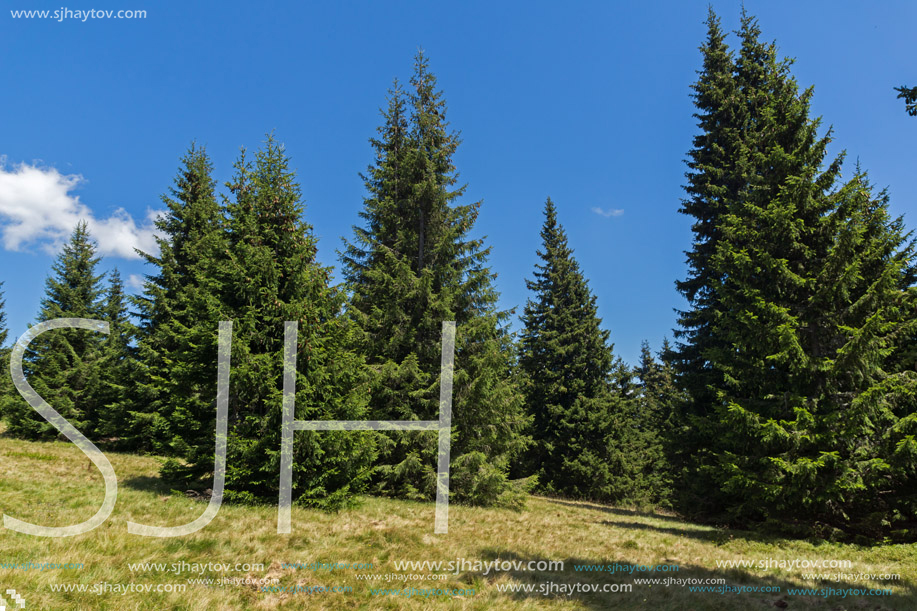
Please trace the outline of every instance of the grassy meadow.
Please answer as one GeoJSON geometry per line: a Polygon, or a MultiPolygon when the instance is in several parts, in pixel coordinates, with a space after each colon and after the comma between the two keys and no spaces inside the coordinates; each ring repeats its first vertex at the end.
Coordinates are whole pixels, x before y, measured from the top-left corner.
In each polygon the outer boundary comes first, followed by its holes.
{"type": "MultiPolygon", "coordinates": [[[[917,609],[917,545],[899,545],[871,547],[774,539],[747,532],[719,529],[684,522],[675,516],[616,507],[532,497],[525,512],[450,506],[449,535],[433,535],[434,505],[365,497],[357,508],[333,514],[294,507],[292,535],[276,534],[277,508],[224,505],[209,526],[188,537],[153,539],[127,534],[127,521],[166,526],[187,523],[201,514],[206,504],[186,491],[171,491],[157,479],[158,459],[107,452],[119,478],[118,503],[108,522],[88,534],[66,538],[41,538],[0,530],[0,589],[15,589],[26,601],[25,609],[182,609],[193,610],[250,609],[649,609],[663,611],[740,609],[909,610],[917,609]],[[448,561],[457,559],[481,561],[563,560],[564,570],[452,571],[443,579],[385,583],[385,575],[437,572],[396,570],[395,561],[448,561]],[[798,559],[851,560],[850,568],[811,570],[849,574],[898,573],[900,580],[875,582],[851,577],[828,583],[802,577],[807,569],[753,568],[717,568],[717,561],[798,559]],[[702,593],[680,586],[634,584],[634,578],[724,579],[729,586],[779,587],[781,592],[702,593]],[[891,596],[808,596],[787,594],[787,588],[891,588],[891,596]],[[573,565],[679,565],[676,573],[577,571],[573,565]],[[373,595],[373,588],[446,588],[466,591],[465,595],[373,595]],[[632,584],[631,592],[563,594],[557,588],[577,585],[632,584]],[[289,568],[284,563],[372,563],[372,570],[289,568]],[[185,584],[185,592],[119,592],[130,585],[185,584]],[[276,586],[351,588],[342,592],[281,592],[276,586]],[[213,570],[214,562],[232,565],[263,564],[263,570],[213,570]],[[24,564],[82,564],[82,568],[22,569],[24,564]],[[135,563],[164,563],[167,570],[140,570],[135,563]],[[500,591],[519,584],[537,585],[534,592],[500,591]],[[546,596],[537,591],[542,584],[553,584],[555,592],[546,596]],[[188,579],[224,580],[221,584],[188,583],[188,579]],[[384,576],[376,582],[361,578],[372,574],[384,576]],[[86,591],[58,591],[64,586],[77,590],[81,584],[86,591]],[[263,591],[264,584],[275,584],[275,591],[263,591]]],[[[0,436],[0,507],[4,514],[41,525],[60,526],[81,522],[97,512],[105,489],[100,474],[74,445],[65,442],[31,443],[0,436]]]]}

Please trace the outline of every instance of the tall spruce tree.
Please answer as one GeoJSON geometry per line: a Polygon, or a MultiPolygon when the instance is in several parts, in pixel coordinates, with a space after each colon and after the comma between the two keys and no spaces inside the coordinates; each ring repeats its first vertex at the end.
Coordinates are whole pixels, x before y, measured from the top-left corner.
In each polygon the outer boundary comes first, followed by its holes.
{"type": "Polygon", "coordinates": [[[716,400],[711,390],[721,381],[721,375],[713,366],[707,354],[720,340],[712,331],[719,305],[714,287],[719,283],[718,271],[710,263],[720,237],[720,219],[728,202],[735,200],[743,184],[742,180],[747,154],[742,145],[742,126],[745,121],[746,105],[738,92],[734,76],[735,64],[733,56],[726,44],[719,19],[710,8],[707,21],[708,31],[706,42],[701,47],[703,67],[692,89],[700,132],[694,137],[694,147],[689,153],[686,191],[688,198],[683,201],[680,212],[693,217],[694,243],[687,254],[688,278],[675,284],[691,307],[679,313],[678,326],[674,335],[680,340],[677,350],[677,363],[682,374],[680,381],[688,390],[693,400],[684,417],[679,431],[681,455],[691,456],[702,441],[689,417],[693,411],[703,416],[705,408],[716,400]]]}
{"type": "Polygon", "coordinates": [[[9,373],[9,355],[10,351],[7,346],[8,331],[3,286],[3,282],[0,280],[0,421],[4,418],[5,409],[8,402],[13,400],[13,395],[14,391],[11,379],[9,373]]]}
{"type": "Polygon", "coordinates": [[[102,303],[102,318],[109,323],[109,335],[104,338],[100,351],[98,365],[100,371],[97,385],[89,391],[91,402],[97,406],[96,433],[110,446],[121,448],[131,448],[130,438],[125,436],[133,421],[131,412],[137,402],[134,387],[138,368],[136,349],[132,343],[136,336],[136,328],[130,320],[124,286],[118,269],[114,268],[108,274],[109,283],[102,303]]]}
{"type": "MultiPolygon", "coordinates": [[[[874,197],[861,171],[840,185],[841,156],[824,164],[830,134],[818,137],[819,120],[809,119],[810,88],[801,93],[789,72],[790,61],[779,59],[774,45],[762,43],[756,21],[744,14],[738,34],[742,45],[732,71],[735,95],[743,108],[728,125],[738,144],[727,160],[692,166],[688,190],[693,197],[685,211],[697,218],[708,213],[716,236],[702,270],[692,268],[688,281],[702,281],[702,288],[689,290],[680,285],[695,314],[706,321],[706,333],[692,332],[690,315],[683,318],[681,355],[696,355],[695,365],[684,367],[682,377],[691,395],[685,421],[694,434],[687,445],[690,461],[682,476],[683,503],[695,512],[743,523],[767,521],[805,534],[820,529],[876,534],[913,518],[912,504],[886,488],[893,482],[913,487],[913,405],[904,398],[913,389],[915,374],[896,370],[891,357],[912,331],[910,285],[913,252],[900,220],[890,219],[885,195],[874,197]],[[697,191],[706,178],[731,189],[697,191]]],[[[711,241],[696,223],[696,250],[711,241]]],[[[701,123],[701,129],[723,133],[726,125],[701,123]]],[[[735,106],[728,96],[720,102],[724,109],[735,106]]]]}
{"type": "MultiPolygon", "coordinates": [[[[446,121],[446,105],[423,53],[416,57],[409,96],[396,85],[391,91],[378,139],[371,140],[376,160],[363,177],[368,194],[361,216],[366,226],[354,228],[355,236],[342,253],[343,272],[352,296],[348,313],[360,326],[359,350],[366,355],[372,378],[371,413],[376,420],[428,420],[437,419],[441,328],[443,320],[456,320],[451,493],[455,501],[484,504],[521,502],[520,490],[506,479],[509,464],[525,445],[521,396],[511,381],[512,343],[504,327],[510,313],[498,309],[493,275],[486,265],[489,248],[469,236],[481,203],[457,204],[466,187],[459,186],[452,158],[461,140],[446,121]]],[[[424,432],[384,432],[374,489],[380,493],[416,499],[431,499],[436,489],[436,437],[424,432]]]]}
{"type": "Polygon", "coordinates": [[[644,457],[639,454],[640,447],[632,403],[612,383],[613,369],[622,365],[614,360],[608,331],[601,328],[596,303],[570,247],[563,227],[558,223],[554,203],[548,198],[544,208],[545,220],[541,233],[544,249],[537,252],[543,263],[537,264],[533,280],[525,283],[536,295],[526,303],[522,317],[524,328],[521,332],[519,366],[523,378],[526,407],[533,419],[533,445],[528,457],[529,468],[537,474],[540,487],[545,493],[599,500],[633,500],[644,492],[638,477],[644,457]]]}
{"type": "MultiPolygon", "coordinates": [[[[34,340],[24,358],[23,369],[31,387],[74,426],[90,438],[96,434],[100,408],[93,395],[101,380],[99,362],[104,336],[90,331],[75,329],[56,329],[43,334],[34,340]]],[[[76,227],[52,266],[52,274],[46,281],[46,289],[38,317],[39,322],[59,318],[103,319],[101,275],[96,273],[99,260],[85,222],[81,221],[76,227]]],[[[59,433],[20,397],[14,397],[7,405],[5,412],[9,432],[18,437],[35,440],[53,438],[59,433]]]]}
{"type": "Polygon", "coordinates": [[[635,372],[640,381],[640,387],[638,400],[640,429],[644,442],[645,469],[644,476],[647,480],[647,487],[652,493],[651,498],[657,503],[667,505],[671,496],[673,480],[673,465],[680,463],[681,457],[677,450],[680,439],[676,434],[679,410],[685,401],[684,392],[677,384],[677,373],[674,362],[675,356],[674,349],[666,337],[659,352],[654,356],[647,341],[641,345],[640,362],[635,372]]]}
{"type": "Polygon", "coordinates": [[[124,434],[127,445],[190,458],[189,465],[200,465],[200,470],[179,469],[177,463],[169,462],[166,471],[171,476],[201,476],[213,467],[204,467],[214,450],[216,385],[217,332],[223,309],[220,271],[226,260],[221,208],[216,198],[211,161],[204,148],[193,143],[181,160],[181,165],[169,194],[161,198],[167,209],[156,221],[158,253],[139,253],[154,269],[145,282],[143,295],[133,299],[140,321],[138,347],[139,366],[136,376],[135,402],[127,407],[131,417],[124,434]]]}
{"type": "Polygon", "coordinates": [[[8,329],[6,315],[6,307],[5,294],[3,290],[4,283],[0,280],[0,348],[5,348],[8,336],[8,329]]]}
{"type": "MultiPolygon", "coordinates": [[[[229,393],[229,422],[226,484],[227,499],[236,501],[277,500],[279,489],[284,321],[299,322],[295,418],[299,420],[367,420],[365,377],[362,358],[349,350],[355,327],[342,314],[344,294],[329,284],[330,269],[316,263],[317,242],[310,225],[302,220],[303,206],[300,189],[283,147],[270,136],[251,164],[242,153],[233,180],[227,185],[233,198],[226,203],[228,258],[221,273],[224,314],[233,321],[232,368],[229,393]]],[[[374,454],[372,433],[347,431],[303,431],[295,434],[293,464],[293,500],[298,503],[333,509],[347,503],[365,487],[374,454]]],[[[187,458],[204,467],[213,465],[213,456],[191,452],[187,458]]]]}

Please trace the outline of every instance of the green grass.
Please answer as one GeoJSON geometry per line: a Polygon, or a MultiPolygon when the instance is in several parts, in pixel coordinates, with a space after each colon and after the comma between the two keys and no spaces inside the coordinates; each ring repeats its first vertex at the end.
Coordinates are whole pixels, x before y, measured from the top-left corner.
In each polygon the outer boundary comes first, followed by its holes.
{"type": "MultiPolygon", "coordinates": [[[[26,609],[432,609],[649,609],[655,611],[708,611],[780,608],[834,611],[861,609],[917,610],[917,545],[870,547],[779,539],[687,523],[671,515],[534,497],[523,512],[450,506],[449,535],[433,535],[433,504],[366,498],[356,509],[330,514],[294,507],[292,535],[276,534],[277,508],[224,506],[209,527],[183,538],[153,539],[127,534],[126,521],[166,526],[192,521],[206,505],[163,486],[156,477],[159,462],[154,458],[108,453],[120,481],[117,508],[105,524],[84,536],[51,539],[0,530],[0,563],[83,563],[83,569],[20,570],[0,568],[0,595],[11,587],[26,598],[26,609]],[[402,585],[356,579],[358,574],[395,574],[394,561],[457,560],[563,560],[564,571],[482,573],[464,569],[440,582],[408,581],[415,588],[474,588],[474,596],[405,597],[370,595],[370,588],[402,585]],[[782,593],[692,594],[686,587],[634,585],[631,593],[560,596],[502,593],[497,587],[506,584],[631,584],[633,577],[724,578],[731,585],[782,587],[782,593]],[[851,560],[852,568],[811,570],[835,573],[899,573],[900,581],[820,583],[802,580],[803,569],[717,569],[716,560],[769,559],[851,560]],[[350,586],[350,593],[264,593],[256,585],[188,586],[187,578],[275,578],[283,586],[350,586]],[[262,563],[264,571],[209,573],[130,572],[128,563],[262,563]],[[64,593],[51,591],[51,584],[101,584],[186,584],[184,593],[64,593]],[[786,587],[822,587],[844,588],[891,587],[893,596],[832,598],[787,596],[786,587]],[[573,564],[678,564],[678,573],[631,575],[575,572],[573,564]],[[372,571],[283,569],[281,562],[374,563],[372,571]]],[[[72,443],[31,443],[0,437],[0,511],[19,519],[51,527],[79,523],[96,513],[105,492],[100,474],[72,443]]]]}

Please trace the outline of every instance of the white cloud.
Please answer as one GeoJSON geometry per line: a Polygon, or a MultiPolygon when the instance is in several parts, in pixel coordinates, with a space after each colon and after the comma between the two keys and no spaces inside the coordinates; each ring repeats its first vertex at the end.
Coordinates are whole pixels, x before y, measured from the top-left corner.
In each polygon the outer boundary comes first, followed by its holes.
{"type": "Polygon", "coordinates": [[[607,218],[612,217],[616,217],[620,216],[624,214],[624,209],[611,209],[605,210],[599,207],[592,207],[591,211],[599,215],[607,218]]]}
{"type": "Polygon", "coordinates": [[[145,281],[144,275],[136,274],[130,274],[127,279],[125,284],[128,288],[133,289],[137,291],[142,291],[145,281]]]}
{"type": "Polygon", "coordinates": [[[133,248],[138,248],[151,253],[157,252],[152,221],[158,213],[150,210],[140,225],[125,209],[119,207],[109,218],[97,218],[91,209],[72,192],[84,182],[84,177],[74,174],[66,175],[53,168],[23,163],[8,167],[5,158],[0,157],[0,240],[6,250],[19,251],[34,244],[50,254],[56,253],[80,220],[86,220],[91,236],[98,242],[98,254],[129,259],[139,259],[133,248]]]}

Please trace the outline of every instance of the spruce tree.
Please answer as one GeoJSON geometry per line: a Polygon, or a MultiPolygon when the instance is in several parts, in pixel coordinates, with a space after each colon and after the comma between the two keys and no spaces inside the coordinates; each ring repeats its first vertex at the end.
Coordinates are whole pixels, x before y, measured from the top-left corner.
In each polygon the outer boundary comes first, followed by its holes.
{"type": "MultiPolygon", "coordinates": [[[[735,187],[719,197],[711,191],[697,201],[711,203],[717,238],[706,264],[705,301],[685,293],[698,312],[707,307],[708,337],[686,334],[682,354],[699,353],[701,367],[683,369],[683,379],[691,395],[685,421],[694,432],[688,467],[682,474],[683,503],[694,512],[742,523],[767,522],[802,533],[840,531],[876,534],[913,518],[898,492],[885,492],[892,481],[913,488],[912,406],[905,397],[913,390],[915,374],[897,370],[893,356],[912,331],[910,285],[913,253],[900,220],[889,217],[885,195],[874,196],[862,171],[840,184],[841,156],[825,164],[829,135],[818,136],[819,121],[808,118],[812,88],[800,92],[789,71],[790,61],[779,59],[774,45],[762,43],[756,21],[744,14],[739,34],[742,45],[731,76],[744,109],[732,125],[740,145],[728,161],[693,169],[735,187]]],[[[695,225],[698,243],[707,241],[695,225]]],[[[690,176],[691,186],[704,179],[690,176]]]]}
{"type": "Polygon", "coordinates": [[[2,288],[4,284],[1,280],[0,283],[0,348],[5,348],[8,336],[8,330],[6,316],[4,292],[2,288]]]}
{"type": "MultiPolygon", "coordinates": [[[[217,330],[223,308],[220,270],[226,259],[221,208],[216,198],[211,161],[204,148],[192,144],[181,160],[181,165],[170,192],[162,198],[167,211],[156,220],[158,253],[140,253],[154,269],[145,282],[143,295],[133,299],[140,322],[138,348],[139,367],[134,401],[125,408],[131,415],[124,442],[131,446],[184,457],[192,456],[191,464],[205,464],[208,455],[212,464],[215,425],[217,330]]],[[[206,466],[197,472],[177,468],[178,464],[170,461],[166,470],[172,476],[199,476],[207,472],[206,466]]]]}
{"type": "MultiPolygon", "coordinates": [[[[24,358],[23,369],[31,387],[74,426],[90,438],[95,435],[99,416],[99,407],[92,394],[98,386],[100,373],[99,360],[104,335],[78,329],[56,329],[45,333],[34,340],[24,358]]],[[[59,318],[78,318],[99,319],[103,317],[101,301],[101,275],[95,272],[99,261],[85,222],[81,221],[76,227],[52,266],[52,274],[46,281],[46,290],[38,317],[39,322],[59,318]]],[[[22,397],[15,397],[8,403],[5,415],[10,433],[17,437],[35,440],[55,438],[58,431],[31,408],[22,397]]]]}
{"type": "Polygon", "coordinates": [[[905,102],[905,111],[911,116],[917,116],[917,87],[900,86],[895,89],[899,92],[898,98],[903,98],[905,102]]]}
{"type": "Polygon", "coordinates": [[[644,475],[647,481],[646,488],[651,491],[650,498],[660,504],[669,504],[673,481],[673,465],[680,464],[682,458],[678,450],[680,440],[676,434],[679,411],[685,400],[684,392],[678,385],[674,349],[668,339],[664,339],[660,351],[654,356],[647,341],[642,343],[640,362],[635,372],[640,381],[638,398],[640,430],[644,441],[645,470],[644,475]]]}
{"type": "MultiPolygon", "coordinates": [[[[301,191],[282,146],[271,135],[251,163],[242,154],[229,187],[232,199],[226,203],[228,258],[221,273],[224,314],[233,321],[232,368],[230,383],[226,494],[229,501],[277,500],[279,484],[284,321],[299,321],[295,416],[297,420],[366,420],[367,416],[365,378],[362,358],[349,350],[355,328],[342,314],[344,294],[329,283],[330,269],[316,263],[317,241],[309,224],[302,220],[303,208],[301,191]]],[[[343,506],[365,487],[374,453],[373,433],[349,431],[302,431],[295,434],[293,464],[293,502],[328,508],[343,506]]],[[[192,452],[188,457],[203,467],[213,465],[213,456],[192,452]]]]}
{"type": "Polygon", "coordinates": [[[0,280],[0,421],[4,418],[7,403],[13,400],[13,396],[15,392],[9,373],[9,355],[10,351],[6,344],[8,336],[8,330],[6,316],[3,282],[0,280]]]}
{"type": "Polygon", "coordinates": [[[90,390],[91,400],[98,408],[96,432],[107,445],[119,448],[131,448],[130,438],[125,438],[125,432],[129,430],[133,421],[131,411],[136,404],[135,383],[138,368],[136,349],[132,343],[136,336],[136,329],[130,319],[124,287],[118,268],[113,268],[108,275],[109,282],[102,305],[102,318],[109,322],[110,333],[102,342],[98,364],[100,372],[97,386],[90,390]]]}
{"type": "Polygon", "coordinates": [[[540,488],[548,494],[608,501],[630,500],[641,494],[639,476],[642,460],[632,404],[612,383],[613,369],[622,367],[614,359],[608,331],[601,328],[596,302],[567,242],[566,233],[557,220],[555,206],[549,197],[545,205],[545,220],[541,233],[544,249],[537,252],[543,263],[537,264],[533,280],[526,283],[535,296],[527,301],[522,318],[524,328],[521,332],[519,366],[523,378],[526,407],[532,418],[533,444],[527,462],[537,475],[540,488]]]}
{"type": "Polygon", "coordinates": [[[720,374],[712,365],[707,353],[719,342],[712,329],[720,305],[713,289],[720,280],[718,272],[710,263],[720,237],[720,219],[728,202],[735,200],[743,183],[742,179],[747,163],[747,153],[742,145],[742,126],[745,121],[745,104],[738,92],[734,77],[735,64],[733,56],[726,44],[720,21],[710,8],[707,21],[708,31],[706,42],[701,47],[703,67],[696,82],[692,86],[699,132],[694,138],[694,147],[689,153],[686,191],[688,198],[683,201],[680,212],[693,218],[694,243],[687,254],[688,278],[675,284],[691,307],[680,312],[675,336],[680,340],[677,350],[677,364],[683,375],[680,380],[694,399],[683,419],[684,425],[680,432],[680,442],[686,455],[691,455],[699,442],[693,424],[688,420],[693,410],[702,415],[705,409],[715,398],[710,389],[722,380],[720,374]]]}
{"type": "MultiPolygon", "coordinates": [[[[371,415],[380,420],[429,420],[439,418],[440,329],[444,320],[456,320],[451,495],[456,502],[517,504],[522,496],[507,478],[508,466],[525,446],[520,394],[511,381],[512,343],[504,327],[510,313],[498,309],[494,278],[486,264],[489,251],[482,240],[469,237],[481,203],[458,204],[466,186],[459,186],[452,158],[460,142],[446,120],[446,104],[422,52],[416,58],[409,96],[396,85],[391,91],[378,139],[371,140],[376,159],[363,178],[368,193],[361,216],[366,226],[354,228],[355,237],[342,254],[343,272],[351,294],[349,313],[360,327],[359,350],[366,355],[372,379],[371,415]]],[[[407,498],[431,499],[435,493],[437,437],[425,432],[384,432],[374,489],[378,492],[407,498]]]]}

